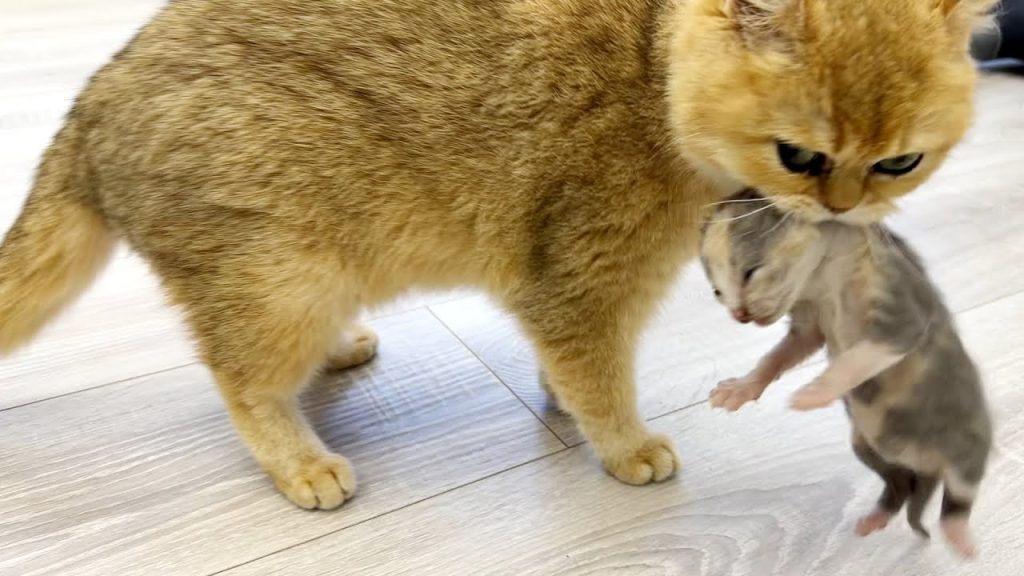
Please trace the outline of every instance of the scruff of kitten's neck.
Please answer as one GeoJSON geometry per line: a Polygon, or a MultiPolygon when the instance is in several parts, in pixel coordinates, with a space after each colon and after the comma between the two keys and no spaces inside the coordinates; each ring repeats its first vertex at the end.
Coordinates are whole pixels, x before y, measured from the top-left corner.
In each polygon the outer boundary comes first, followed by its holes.
{"type": "Polygon", "coordinates": [[[810,278],[803,291],[802,297],[806,299],[818,299],[824,294],[835,294],[845,285],[863,259],[872,257],[873,242],[872,238],[876,235],[872,227],[855,226],[837,222],[823,222],[816,225],[820,232],[820,241],[823,247],[817,268],[810,278]]]}

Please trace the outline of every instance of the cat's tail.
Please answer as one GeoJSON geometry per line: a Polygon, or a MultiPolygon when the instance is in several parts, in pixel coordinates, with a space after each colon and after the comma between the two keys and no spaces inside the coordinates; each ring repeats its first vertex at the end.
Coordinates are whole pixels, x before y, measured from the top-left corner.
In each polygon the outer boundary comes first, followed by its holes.
{"type": "Polygon", "coordinates": [[[80,148],[80,136],[74,119],[70,119],[46,152],[38,170],[33,188],[19,216],[0,246],[0,354],[7,354],[30,339],[63,308],[74,300],[91,282],[109,259],[115,243],[115,237],[94,202],[89,200],[86,171],[80,148]]]}

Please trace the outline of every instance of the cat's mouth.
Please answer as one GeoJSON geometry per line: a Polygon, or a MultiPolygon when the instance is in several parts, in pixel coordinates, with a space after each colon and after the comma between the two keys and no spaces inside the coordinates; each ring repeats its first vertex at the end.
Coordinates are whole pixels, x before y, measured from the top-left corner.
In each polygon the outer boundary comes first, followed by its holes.
{"type": "Polygon", "coordinates": [[[790,197],[772,197],[773,203],[783,212],[792,214],[801,219],[814,224],[825,222],[839,222],[844,224],[862,226],[876,224],[896,209],[892,204],[869,204],[861,203],[848,210],[840,211],[835,211],[816,201],[799,199],[795,201],[790,197]]]}

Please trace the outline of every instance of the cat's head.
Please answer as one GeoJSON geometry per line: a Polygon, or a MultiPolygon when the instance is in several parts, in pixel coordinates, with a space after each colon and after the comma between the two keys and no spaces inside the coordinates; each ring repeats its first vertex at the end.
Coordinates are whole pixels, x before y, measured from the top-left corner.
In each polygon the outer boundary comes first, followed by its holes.
{"type": "Polygon", "coordinates": [[[982,21],[994,0],[689,0],[681,5],[671,30],[668,91],[672,127],[677,143],[689,161],[719,177],[760,190],[783,208],[813,220],[837,219],[858,223],[875,222],[893,209],[892,200],[914,189],[938,167],[969,126],[976,72],[967,51],[972,30],[982,21]]]}

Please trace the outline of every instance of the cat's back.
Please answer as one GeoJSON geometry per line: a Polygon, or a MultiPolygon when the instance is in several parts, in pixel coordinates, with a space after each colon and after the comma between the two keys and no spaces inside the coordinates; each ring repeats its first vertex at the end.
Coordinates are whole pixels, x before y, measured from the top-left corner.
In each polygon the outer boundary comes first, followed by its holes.
{"type": "Polygon", "coordinates": [[[344,140],[356,133],[383,143],[399,143],[412,151],[454,146],[466,155],[482,149],[494,153],[498,142],[511,145],[539,132],[551,136],[580,129],[617,128],[627,107],[635,118],[661,114],[661,106],[648,106],[646,99],[660,92],[650,76],[650,21],[654,0],[613,0],[609,2],[494,0],[175,0],[99,73],[78,107],[100,109],[110,117],[122,109],[142,122],[145,108],[197,115],[196,120],[223,120],[213,110],[238,110],[238,114],[261,115],[265,124],[281,128],[293,123],[327,143],[318,130],[330,127],[334,139],[344,140]]]}
{"type": "Polygon", "coordinates": [[[282,196],[251,197],[252,185],[235,194],[223,184],[233,173],[289,191],[289,206],[305,214],[315,207],[299,202],[305,190],[347,189],[331,210],[346,211],[367,192],[397,191],[403,201],[428,202],[449,210],[462,194],[473,193],[475,202],[504,199],[545,182],[569,189],[587,183],[595,195],[619,193],[647,170],[664,139],[664,104],[657,79],[652,78],[651,27],[655,0],[612,0],[607,2],[495,0],[175,0],[104,68],[78,100],[75,112],[89,127],[88,148],[104,182],[132,182],[133,188],[111,186],[106,200],[114,212],[167,211],[159,196],[137,194],[155,172],[187,194],[208,189],[213,181],[227,198],[217,203],[259,210],[282,196]]]}

